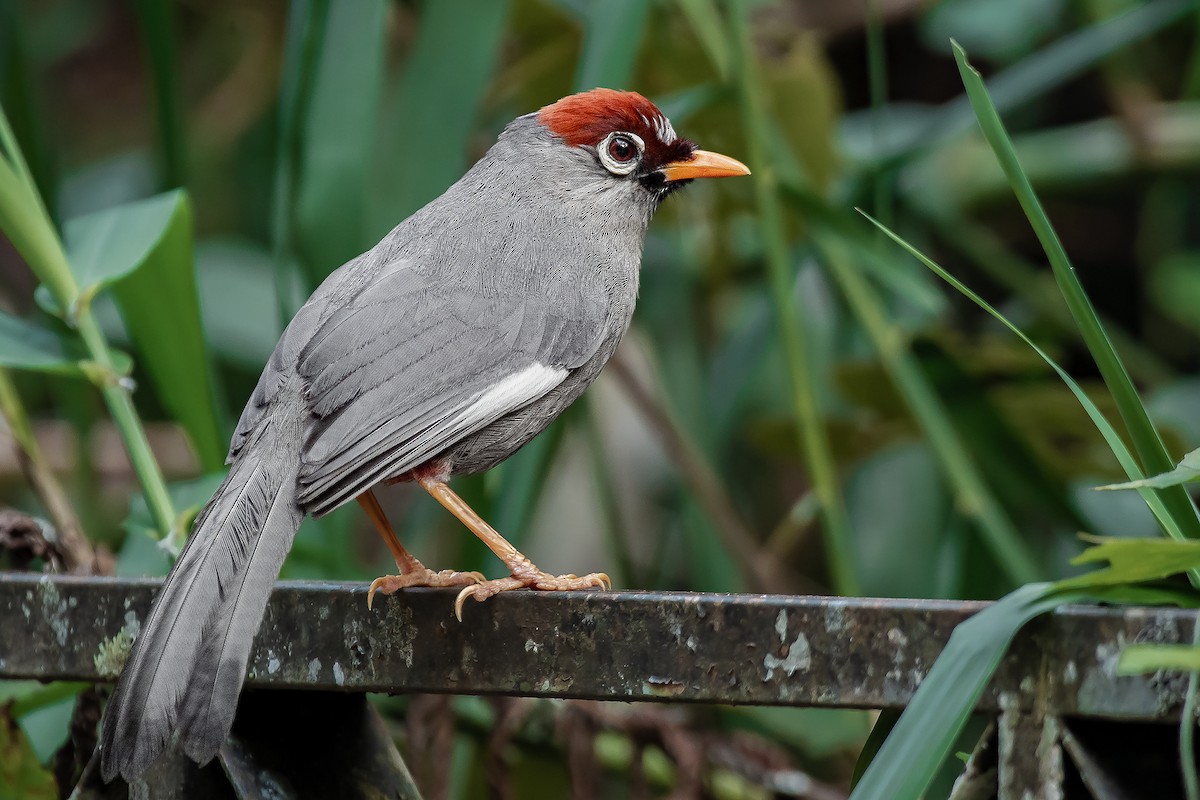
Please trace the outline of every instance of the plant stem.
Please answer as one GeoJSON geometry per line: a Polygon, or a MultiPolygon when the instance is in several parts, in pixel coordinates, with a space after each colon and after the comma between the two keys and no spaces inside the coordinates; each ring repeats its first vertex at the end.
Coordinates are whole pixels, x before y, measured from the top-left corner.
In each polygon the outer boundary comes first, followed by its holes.
{"type": "Polygon", "coordinates": [[[814,493],[820,500],[825,544],[833,583],[840,594],[854,595],[859,591],[851,553],[850,528],[831,447],[821,419],[814,387],[817,382],[810,359],[806,333],[791,302],[792,269],[788,252],[776,171],[767,155],[766,111],[754,67],[753,50],[745,2],[731,3],[732,37],[736,54],[735,67],[739,95],[747,125],[747,145],[758,207],[771,293],[791,381],[795,417],[814,493]]]}
{"type": "Polygon", "coordinates": [[[145,494],[148,506],[156,525],[163,534],[169,546],[178,547],[184,532],[177,529],[175,512],[163,477],[133,403],[128,386],[117,380],[115,367],[102,333],[91,312],[90,306],[84,305],[77,311],[76,326],[92,358],[108,376],[99,387],[125,445],[131,463],[145,494]]]}
{"type": "Polygon", "coordinates": [[[62,244],[13,136],[2,107],[0,107],[0,204],[0,227],[40,281],[50,290],[67,323],[76,328],[99,375],[95,378],[122,438],[156,524],[170,545],[177,546],[186,532],[176,529],[176,515],[162,474],[150,448],[149,443],[127,387],[121,383],[106,341],[91,312],[89,295],[83,295],[71,269],[62,244]]]}
{"type": "Polygon", "coordinates": [[[24,406],[7,371],[0,368],[0,410],[9,427],[16,445],[20,466],[30,484],[40,499],[55,528],[57,543],[62,553],[66,568],[72,572],[91,572],[96,564],[95,551],[86,538],[64,490],[46,460],[34,433],[24,406]]]}

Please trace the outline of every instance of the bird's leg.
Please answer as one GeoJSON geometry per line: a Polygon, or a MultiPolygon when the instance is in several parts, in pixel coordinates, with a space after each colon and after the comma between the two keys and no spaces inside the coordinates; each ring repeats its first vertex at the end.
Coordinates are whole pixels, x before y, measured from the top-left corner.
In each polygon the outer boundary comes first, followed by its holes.
{"type": "Polygon", "coordinates": [[[372,490],[367,490],[357,498],[378,533],[387,545],[395,560],[400,574],[379,577],[372,582],[368,595],[368,608],[371,608],[376,591],[389,595],[401,589],[416,586],[441,587],[477,584],[484,581],[484,576],[477,572],[458,572],[451,570],[435,572],[427,568],[400,543],[372,490]]]}
{"type": "Polygon", "coordinates": [[[593,573],[582,577],[571,574],[556,576],[543,572],[485,521],[441,479],[418,475],[414,479],[481,540],[510,570],[510,577],[481,582],[464,588],[457,597],[455,604],[455,615],[461,621],[463,604],[469,596],[480,602],[501,592],[524,588],[567,591],[591,588],[611,588],[611,579],[605,573],[593,573]]]}

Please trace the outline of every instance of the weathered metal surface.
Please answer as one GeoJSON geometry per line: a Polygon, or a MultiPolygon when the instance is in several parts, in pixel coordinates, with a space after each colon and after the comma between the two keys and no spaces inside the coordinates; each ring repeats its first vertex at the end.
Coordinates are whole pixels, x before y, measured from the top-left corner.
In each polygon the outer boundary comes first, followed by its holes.
{"type": "MultiPolygon", "coordinates": [[[[748,704],[898,708],[905,705],[943,647],[955,625],[983,606],[974,603],[672,593],[511,593],[466,606],[463,624],[451,614],[453,591],[416,590],[379,598],[373,611],[367,610],[365,584],[284,583],[276,587],[251,660],[250,684],[269,687],[394,692],[496,693],[602,699],[699,701],[748,704]]],[[[1184,683],[1159,677],[1116,677],[1115,662],[1124,643],[1143,640],[1191,642],[1195,611],[1068,607],[1030,624],[981,700],[980,710],[999,711],[999,693],[1006,693],[1014,710],[1027,706],[1039,679],[1047,706],[1059,714],[1147,720],[1177,716],[1184,683]]],[[[103,642],[144,619],[157,582],[0,574],[0,678],[97,680],[95,658],[103,642]]]]}

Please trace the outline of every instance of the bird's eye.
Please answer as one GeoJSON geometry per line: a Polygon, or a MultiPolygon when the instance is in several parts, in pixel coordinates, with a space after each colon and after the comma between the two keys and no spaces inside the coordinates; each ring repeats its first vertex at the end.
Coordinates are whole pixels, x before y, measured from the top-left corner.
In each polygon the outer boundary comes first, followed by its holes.
{"type": "Polygon", "coordinates": [[[609,154],[615,161],[623,163],[632,159],[636,153],[636,147],[627,137],[621,136],[614,136],[610,141],[608,147],[609,154]]]}
{"type": "Polygon", "coordinates": [[[602,141],[597,149],[598,156],[603,166],[610,172],[616,175],[628,175],[636,168],[644,151],[644,143],[640,137],[632,133],[618,132],[610,134],[602,141]]]}

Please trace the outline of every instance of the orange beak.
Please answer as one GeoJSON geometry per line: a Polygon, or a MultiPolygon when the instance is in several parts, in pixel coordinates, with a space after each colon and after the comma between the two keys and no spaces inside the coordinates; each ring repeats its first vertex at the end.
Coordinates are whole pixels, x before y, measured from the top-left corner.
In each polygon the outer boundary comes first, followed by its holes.
{"type": "Polygon", "coordinates": [[[667,182],[700,178],[728,177],[749,175],[750,171],[744,164],[730,157],[710,151],[695,150],[689,158],[668,163],[659,169],[667,182]]]}

